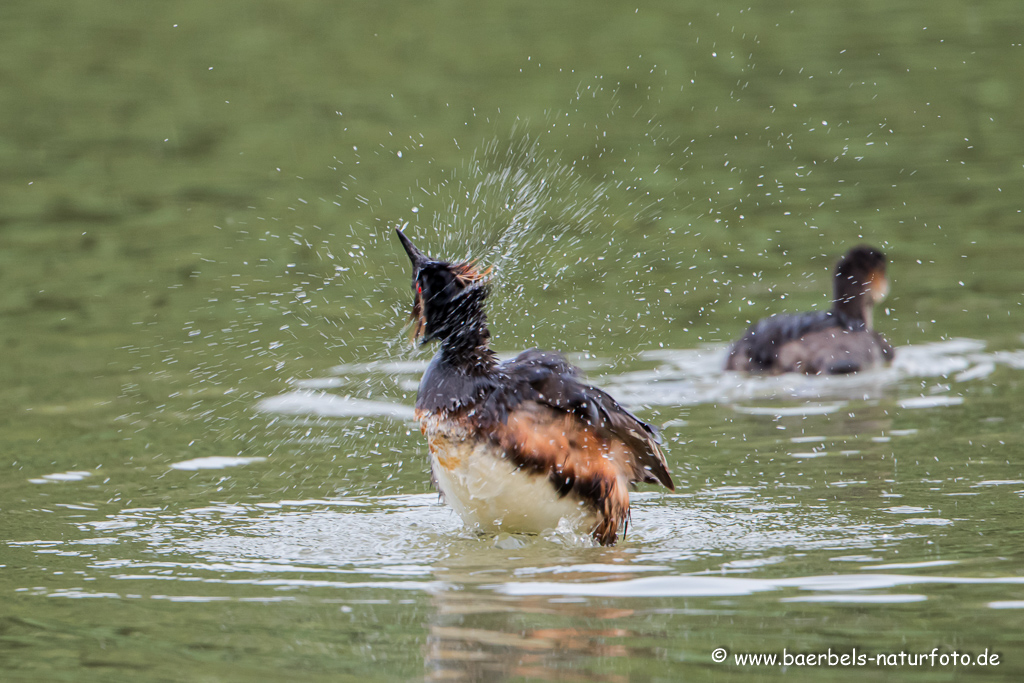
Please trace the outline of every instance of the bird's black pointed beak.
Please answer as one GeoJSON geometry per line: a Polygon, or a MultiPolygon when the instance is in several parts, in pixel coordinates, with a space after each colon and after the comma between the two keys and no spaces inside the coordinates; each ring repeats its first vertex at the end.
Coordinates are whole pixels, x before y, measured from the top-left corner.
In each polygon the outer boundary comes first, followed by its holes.
{"type": "Polygon", "coordinates": [[[412,263],[415,271],[418,271],[429,259],[413,245],[413,244],[404,234],[400,228],[396,228],[396,232],[412,263]]]}

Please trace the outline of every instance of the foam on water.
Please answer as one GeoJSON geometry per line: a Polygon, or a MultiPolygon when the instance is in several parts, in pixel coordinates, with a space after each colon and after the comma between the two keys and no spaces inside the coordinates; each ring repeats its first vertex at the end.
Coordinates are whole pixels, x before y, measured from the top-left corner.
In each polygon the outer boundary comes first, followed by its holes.
{"type": "Polygon", "coordinates": [[[383,401],[367,400],[321,392],[305,390],[299,390],[264,399],[256,404],[256,409],[262,412],[275,413],[286,415],[310,415],[334,418],[364,416],[387,417],[410,421],[414,416],[414,411],[410,407],[383,401]]]}
{"type": "MultiPolygon", "coordinates": [[[[218,503],[175,512],[156,508],[130,508],[90,520],[75,520],[83,538],[19,543],[19,547],[81,560],[81,572],[96,584],[48,590],[24,588],[30,593],[68,599],[145,597],[157,600],[198,601],[236,600],[232,587],[246,586],[246,601],[284,601],[291,592],[322,591],[351,600],[370,591],[439,595],[462,583],[509,598],[547,597],[552,599],[722,597],[777,593],[778,601],[839,603],[897,603],[923,601],[935,594],[925,586],[1024,584],[1024,578],[928,574],[933,570],[960,566],[956,560],[892,562],[892,551],[930,536],[920,525],[954,525],[954,520],[919,516],[929,509],[906,505],[881,510],[868,521],[845,514],[828,505],[795,505],[783,499],[762,496],[758,487],[721,486],[684,494],[637,493],[633,498],[632,526],[617,548],[599,548],[553,533],[540,536],[479,536],[463,528],[457,517],[432,494],[281,500],[254,504],[218,503]],[[858,564],[859,573],[771,576],[810,552],[840,550],[832,561],[858,564]]],[[[991,608],[1016,608],[1011,605],[991,604],[991,608]]]]}
{"type": "Polygon", "coordinates": [[[180,583],[183,594],[197,596],[196,583],[207,586],[202,595],[222,595],[213,585],[243,584],[275,590],[326,587],[346,590],[371,587],[429,591],[446,573],[466,562],[489,567],[488,576],[512,579],[548,575],[574,582],[582,575],[673,574],[688,562],[697,562],[695,569],[720,563],[719,574],[746,574],[784,561],[788,555],[817,548],[876,549],[916,536],[913,530],[883,518],[869,525],[832,515],[827,508],[801,508],[754,499],[754,492],[739,486],[675,496],[637,495],[634,500],[630,532],[617,549],[602,549],[556,533],[533,536],[480,536],[466,529],[452,512],[432,494],[360,497],[253,504],[215,504],[174,513],[152,508],[124,510],[99,519],[75,521],[84,536],[77,540],[21,543],[40,552],[82,558],[87,574],[103,579],[103,593],[122,582],[131,583],[121,593],[176,594],[167,583],[180,583]],[[121,554],[120,548],[140,548],[146,551],[121,554]],[[724,561],[715,559],[727,554],[746,556],[724,561]],[[578,565],[570,560],[585,549],[578,565]],[[769,551],[785,547],[785,555],[769,551]],[[631,559],[620,565],[625,551],[631,559]],[[509,552],[519,559],[509,563],[509,552]]]}
{"type": "MultiPolygon", "coordinates": [[[[812,576],[775,579],[760,579],[696,575],[645,577],[615,581],[581,582],[566,583],[538,581],[534,582],[510,582],[494,586],[494,590],[502,594],[518,596],[535,596],[548,595],[602,597],[719,597],[748,595],[758,592],[792,589],[807,591],[839,591],[880,590],[926,584],[965,585],[969,584],[1024,585],[1024,577],[942,577],[903,575],[871,575],[851,574],[846,575],[812,576]]],[[[875,596],[858,596],[863,602],[875,596]]],[[[835,594],[815,598],[827,600],[835,594]]],[[[886,600],[884,595],[880,601],[898,601],[902,599],[886,600]]]]}
{"type": "MultiPolygon", "coordinates": [[[[963,404],[963,397],[955,394],[954,385],[984,379],[1002,365],[1015,369],[1024,366],[1024,351],[985,352],[983,341],[959,338],[939,342],[899,347],[893,364],[885,368],[843,376],[808,376],[791,373],[779,376],[753,376],[722,371],[727,347],[719,346],[691,349],[663,349],[638,352],[636,361],[649,367],[619,373],[595,375],[591,380],[611,393],[622,403],[632,406],[682,406],[706,403],[732,403],[734,411],[754,415],[783,416],[825,414],[840,410],[848,400],[875,398],[898,390],[899,382],[912,378],[944,380],[926,387],[927,394],[898,398],[898,406],[907,409],[924,409],[963,404]],[[803,400],[798,406],[779,406],[779,398],[803,400]],[[744,402],[771,400],[770,406],[749,406],[744,402]]],[[[393,403],[301,390],[262,400],[257,408],[271,413],[341,417],[357,415],[372,415],[411,418],[411,408],[393,403]]],[[[399,387],[411,394],[426,363],[421,361],[382,361],[334,367],[332,377],[306,381],[303,386],[321,388],[341,386],[366,377],[394,377],[399,387]]],[[[595,370],[607,365],[591,356],[582,361],[595,370]]]]}
{"type": "Polygon", "coordinates": [[[191,471],[213,469],[222,469],[246,465],[252,463],[265,461],[266,457],[241,457],[219,456],[212,456],[171,463],[170,468],[176,470],[191,471]]]}
{"type": "Polygon", "coordinates": [[[44,484],[62,482],[74,482],[81,481],[89,477],[91,473],[87,471],[66,471],[68,472],[55,473],[43,475],[42,477],[28,479],[29,482],[35,484],[44,484]]]}

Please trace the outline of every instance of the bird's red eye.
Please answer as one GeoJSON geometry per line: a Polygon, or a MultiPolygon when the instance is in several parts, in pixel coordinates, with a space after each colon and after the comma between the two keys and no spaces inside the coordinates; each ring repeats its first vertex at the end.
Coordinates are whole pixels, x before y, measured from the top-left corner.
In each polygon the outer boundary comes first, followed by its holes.
{"type": "Polygon", "coordinates": [[[419,283],[417,283],[416,288],[417,294],[422,294],[422,285],[419,283]]]}

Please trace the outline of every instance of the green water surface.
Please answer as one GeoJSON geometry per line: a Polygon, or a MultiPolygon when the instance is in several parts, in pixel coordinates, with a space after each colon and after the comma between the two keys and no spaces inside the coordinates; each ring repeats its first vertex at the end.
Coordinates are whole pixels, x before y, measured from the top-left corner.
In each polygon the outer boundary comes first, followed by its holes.
{"type": "Polygon", "coordinates": [[[0,5],[0,652],[2,681],[697,680],[1019,680],[1024,674],[1022,294],[1024,13],[1017,2],[543,3],[103,2],[7,2],[0,5]],[[646,487],[634,496],[631,533],[615,548],[595,548],[565,536],[480,538],[466,531],[432,491],[421,433],[408,414],[429,351],[408,348],[409,265],[392,232],[404,224],[426,251],[495,267],[490,315],[495,347],[505,355],[534,345],[566,351],[597,382],[663,429],[676,493],[646,487]],[[875,311],[875,325],[898,347],[895,367],[861,377],[749,379],[719,372],[725,344],[766,314],[826,307],[835,258],[859,242],[880,246],[889,257],[890,297],[875,311]],[[999,653],[998,665],[753,666],[737,664],[734,653],[849,653],[999,653]]]}

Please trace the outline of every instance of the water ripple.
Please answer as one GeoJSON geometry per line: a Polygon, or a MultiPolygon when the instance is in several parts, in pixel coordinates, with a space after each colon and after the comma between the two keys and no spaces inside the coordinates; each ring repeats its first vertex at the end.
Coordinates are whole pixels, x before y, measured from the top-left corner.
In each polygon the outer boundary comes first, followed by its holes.
{"type": "MultiPolygon", "coordinates": [[[[739,403],[762,399],[865,399],[879,396],[909,378],[938,378],[960,384],[988,377],[1000,365],[1015,369],[1024,369],[1024,350],[985,352],[985,342],[960,337],[945,341],[898,347],[894,363],[889,367],[843,376],[808,376],[792,373],[776,376],[751,376],[723,371],[727,346],[719,345],[693,349],[662,349],[639,352],[637,360],[651,366],[640,370],[595,376],[593,380],[628,405],[683,406],[707,403],[739,403]]],[[[267,413],[329,417],[377,416],[406,420],[413,418],[411,407],[388,400],[361,399],[328,393],[325,389],[342,388],[369,375],[395,377],[397,386],[408,394],[414,391],[425,364],[421,361],[377,362],[344,365],[333,368],[331,377],[301,381],[297,390],[262,400],[256,408],[267,413]]],[[[963,397],[952,393],[950,384],[932,385],[924,395],[900,397],[898,405],[907,409],[933,408],[963,404],[963,397]]],[[[824,414],[842,409],[844,400],[789,407],[733,406],[738,412],[779,416],[824,414]]],[[[601,359],[587,358],[587,365],[594,368],[608,367],[601,359]]]]}

